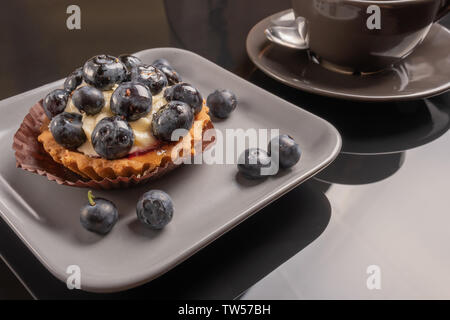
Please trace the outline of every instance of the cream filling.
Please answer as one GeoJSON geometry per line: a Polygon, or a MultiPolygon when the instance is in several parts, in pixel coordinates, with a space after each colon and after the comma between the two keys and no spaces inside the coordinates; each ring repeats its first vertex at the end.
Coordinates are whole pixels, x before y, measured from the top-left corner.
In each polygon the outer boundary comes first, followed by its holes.
{"type": "MultiPolygon", "coordinates": [[[[163,106],[167,103],[163,95],[165,88],[160,93],[152,97],[152,110],[148,115],[137,120],[129,122],[134,134],[134,143],[129,153],[132,153],[146,150],[155,145],[159,141],[151,134],[151,125],[153,114],[159,110],[163,106]]],[[[82,114],[82,126],[87,138],[86,142],[77,149],[79,152],[92,157],[97,157],[99,156],[93,147],[91,140],[91,135],[98,122],[104,118],[114,116],[110,109],[110,100],[112,94],[118,85],[116,85],[110,90],[106,91],[102,91],[105,99],[105,105],[99,113],[91,116],[79,111],[74,105],[70,97],[64,111],[75,113],[82,114]]],[[[87,84],[83,82],[79,87],[85,86],[87,84]]]]}

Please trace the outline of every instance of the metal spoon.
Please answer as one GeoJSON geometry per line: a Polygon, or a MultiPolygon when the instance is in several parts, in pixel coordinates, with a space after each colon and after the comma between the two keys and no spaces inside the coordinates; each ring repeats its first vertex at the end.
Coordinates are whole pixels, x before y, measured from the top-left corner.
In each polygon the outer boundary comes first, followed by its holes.
{"type": "Polygon", "coordinates": [[[305,19],[299,16],[298,18],[287,23],[284,21],[283,25],[274,25],[269,27],[264,31],[266,36],[268,40],[279,45],[295,49],[305,50],[309,48],[308,41],[305,19]]]}

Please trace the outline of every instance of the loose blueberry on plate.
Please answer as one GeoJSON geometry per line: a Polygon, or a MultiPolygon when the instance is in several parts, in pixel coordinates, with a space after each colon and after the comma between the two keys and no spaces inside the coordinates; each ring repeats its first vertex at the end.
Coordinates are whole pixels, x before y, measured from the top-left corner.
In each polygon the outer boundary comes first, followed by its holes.
{"type": "Polygon", "coordinates": [[[168,60],[163,58],[159,58],[161,59],[158,59],[154,61],[153,61],[152,65],[158,68],[161,66],[164,66],[171,67],[171,66],[168,60]]]}
{"type": "Polygon", "coordinates": [[[152,96],[148,87],[141,83],[135,82],[125,82],[118,86],[113,93],[111,97],[110,104],[111,111],[116,115],[125,117],[128,121],[134,121],[146,115],[151,111],[152,105],[152,96]]]}
{"type": "Polygon", "coordinates": [[[82,83],[83,79],[83,74],[82,67],[81,67],[79,68],[78,68],[69,75],[66,79],[64,83],[64,89],[70,92],[72,92],[74,90],[82,83]]]}
{"type": "Polygon", "coordinates": [[[201,111],[203,103],[203,99],[199,91],[191,85],[187,83],[179,83],[169,88],[164,92],[164,96],[167,101],[171,101],[175,100],[182,101],[190,105],[193,110],[195,115],[196,115],[201,111]]]}
{"type": "Polygon", "coordinates": [[[151,65],[140,65],[132,70],[131,79],[136,82],[140,82],[147,86],[150,90],[153,95],[160,93],[164,87],[168,85],[168,82],[166,77],[162,71],[151,65]]]}
{"type": "Polygon", "coordinates": [[[82,145],[86,140],[86,136],[82,127],[82,118],[81,114],[64,112],[53,117],[49,125],[50,130],[56,142],[68,149],[75,149],[82,145]]]}
{"type": "Polygon", "coordinates": [[[189,105],[183,102],[179,101],[171,101],[166,105],[162,107],[153,115],[151,128],[153,134],[157,139],[168,142],[172,141],[172,134],[175,130],[180,129],[185,129],[187,133],[193,125],[193,121],[194,117],[192,109],[189,105]]]}
{"type": "Polygon", "coordinates": [[[142,60],[135,56],[127,54],[125,54],[119,56],[119,60],[124,64],[127,70],[127,73],[125,81],[130,81],[131,79],[131,73],[133,69],[142,64],[142,60]]]}
{"type": "Polygon", "coordinates": [[[278,152],[279,164],[281,168],[289,168],[295,165],[299,160],[301,156],[301,150],[299,146],[291,136],[283,134],[279,136],[272,139],[268,146],[269,155],[271,155],[271,150],[272,144],[275,144],[277,138],[278,140],[278,150],[275,150],[275,152],[278,152]]]}
{"type": "Polygon", "coordinates": [[[83,87],[76,89],[72,95],[72,101],[75,106],[80,112],[84,112],[88,115],[95,115],[101,111],[105,104],[105,100],[102,91],[94,87],[88,86],[83,86],[83,87]]]}
{"type": "Polygon", "coordinates": [[[98,122],[92,133],[91,141],[95,151],[102,157],[111,160],[121,158],[127,155],[132,147],[134,142],[134,137],[133,132],[127,121],[118,116],[113,117],[107,117],[98,122]]]}
{"type": "Polygon", "coordinates": [[[97,198],[93,196],[91,190],[88,193],[88,204],[84,205],[81,209],[80,218],[81,225],[86,229],[93,232],[103,235],[109,233],[114,226],[118,220],[118,210],[114,203],[106,199],[102,198],[97,198]]]}
{"type": "Polygon", "coordinates": [[[138,219],[145,224],[154,229],[161,229],[167,225],[172,219],[174,210],[173,202],[168,194],[160,190],[150,190],[142,195],[137,204],[136,211],[138,219]]]}
{"type": "Polygon", "coordinates": [[[44,111],[48,118],[51,119],[57,115],[63,112],[66,107],[70,93],[63,89],[56,89],[47,94],[43,101],[43,105],[44,111]]]}
{"type": "Polygon", "coordinates": [[[170,85],[174,85],[181,82],[182,80],[181,76],[175,71],[172,67],[164,65],[157,65],[156,67],[164,73],[168,81],[169,86],[170,85]]]}
{"type": "Polygon", "coordinates": [[[235,94],[228,90],[216,90],[208,96],[207,101],[207,105],[212,113],[215,117],[223,119],[228,117],[232,111],[234,111],[237,105],[237,99],[235,94]]]}
{"type": "Polygon", "coordinates": [[[117,58],[113,56],[107,55],[99,55],[95,56],[86,62],[83,67],[83,78],[85,82],[101,90],[110,90],[114,85],[123,81],[126,77],[127,70],[124,64],[117,58]]]}
{"type": "Polygon", "coordinates": [[[244,151],[239,158],[238,165],[238,169],[241,174],[250,179],[258,179],[266,177],[266,175],[263,175],[261,171],[262,168],[269,168],[271,160],[269,156],[264,150],[256,148],[251,148],[244,151]]]}

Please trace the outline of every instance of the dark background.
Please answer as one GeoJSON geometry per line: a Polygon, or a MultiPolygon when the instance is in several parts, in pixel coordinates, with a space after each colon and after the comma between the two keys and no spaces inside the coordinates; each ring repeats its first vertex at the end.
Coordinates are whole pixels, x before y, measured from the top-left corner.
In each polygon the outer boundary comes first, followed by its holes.
{"type": "Polygon", "coordinates": [[[117,55],[124,53],[131,53],[154,47],[181,47],[195,52],[241,75],[252,67],[245,52],[245,39],[250,28],[260,20],[268,15],[290,7],[290,0],[265,1],[253,0],[141,0],[119,1],[88,0],[80,1],[50,0],[20,0],[16,1],[3,1],[0,5],[0,68],[1,72],[0,85],[0,100],[65,77],[92,56],[102,53],[117,55]],[[71,3],[81,7],[81,30],[68,30],[66,26],[66,9],[71,3]]]}

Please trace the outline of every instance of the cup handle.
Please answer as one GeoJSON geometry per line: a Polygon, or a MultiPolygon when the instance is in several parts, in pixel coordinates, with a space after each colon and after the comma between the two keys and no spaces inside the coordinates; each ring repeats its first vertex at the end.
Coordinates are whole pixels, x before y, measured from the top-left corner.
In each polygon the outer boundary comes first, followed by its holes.
{"type": "Polygon", "coordinates": [[[450,9],[450,0],[441,0],[442,4],[440,9],[438,12],[436,17],[434,21],[437,21],[443,17],[447,14],[449,13],[450,9]]]}

